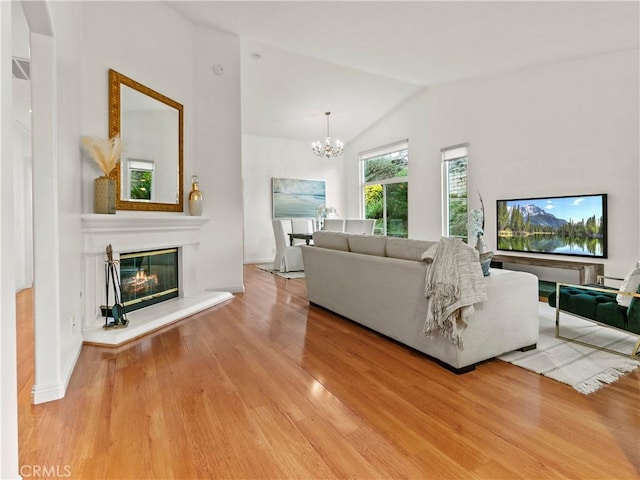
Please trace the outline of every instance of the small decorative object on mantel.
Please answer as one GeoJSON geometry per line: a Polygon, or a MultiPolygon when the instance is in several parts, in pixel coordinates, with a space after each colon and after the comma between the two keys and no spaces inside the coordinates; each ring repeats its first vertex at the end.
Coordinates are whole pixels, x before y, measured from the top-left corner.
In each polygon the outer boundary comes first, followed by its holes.
{"type": "Polygon", "coordinates": [[[192,175],[192,190],[189,194],[189,211],[190,215],[195,216],[202,216],[202,209],[203,195],[199,188],[199,180],[197,175],[192,175]]]}
{"type": "Polygon", "coordinates": [[[333,207],[328,207],[324,204],[321,204],[318,208],[316,214],[316,228],[321,231],[324,221],[329,215],[338,215],[337,209],[333,207]]]}
{"type": "Polygon", "coordinates": [[[116,179],[111,175],[120,159],[123,147],[122,143],[119,137],[115,137],[111,139],[106,139],[95,137],[86,136],[82,138],[82,144],[103,172],[103,176],[96,178],[94,182],[94,213],[116,214],[116,192],[117,186],[116,179]]]}
{"type": "Polygon", "coordinates": [[[483,199],[478,191],[481,205],[481,210],[475,209],[471,211],[468,226],[472,238],[476,238],[475,248],[479,253],[479,258],[482,270],[484,276],[490,276],[490,265],[494,252],[489,249],[484,240],[485,214],[483,199]]]}
{"type": "Polygon", "coordinates": [[[127,327],[129,322],[126,316],[126,312],[120,296],[121,288],[117,269],[118,261],[113,260],[113,253],[112,246],[110,243],[106,248],[107,259],[105,263],[106,305],[108,307],[104,309],[105,323],[103,329],[114,329],[127,327]],[[111,281],[114,297],[114,305],[109,309],[109,293],[111,281]]]}

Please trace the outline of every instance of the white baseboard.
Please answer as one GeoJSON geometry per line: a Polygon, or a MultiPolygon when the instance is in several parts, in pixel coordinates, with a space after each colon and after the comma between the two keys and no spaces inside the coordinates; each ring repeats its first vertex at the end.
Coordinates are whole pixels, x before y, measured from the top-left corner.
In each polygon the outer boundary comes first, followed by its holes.
{"type": "Polygon", "coordinates": [[[33,283],[22,283],[16,286],[16,293],[18,293],[22,291],[23,290],[28,289],[33,287],[33,283]]]}
{"type": "Polygon", "coordinates": [[[60,399],[64,397],[65,391],[63,383],[55,383],[57,384],[41,385],[33,384],[31,395],[32,399],[32,404],[39,404],[60,399]]]}
{"type": "Polygon", "coordinates": [[[228,287],[216,288],[216,290],[222,290],[227,291],[231,293],[244,293],[245,289],[244,285],[239,285],[241,286],[232,286],[228,287]]]}
{"type": "Polygon", "coordinates": [[[76,347],[76,351],[67,365],[65,371],[61,372],[62,381],[59,383],[44,385],[33,385],[31,394],[32,400],[32,404],[39,404],[57,400],[64,397],[69,383],[82,349],[82,341],[80,341],[76,347]]]}
{"type": "Polygon", "coordinates": [[[73,356],[69,362],[68,362],[66,370],[61,373],[63,373],[62,377],[64,382],[64,395],[68,387],[69,383],[82,350],[83,344],[81,337],[73,356]]]}
{"type": "Polygon", "coordinates": [[[266,258],[258,259],[245,259],[243,263],[246,265],[249,264],[259,264],[272,263],[274,260],[274,256],[266,258]]]}

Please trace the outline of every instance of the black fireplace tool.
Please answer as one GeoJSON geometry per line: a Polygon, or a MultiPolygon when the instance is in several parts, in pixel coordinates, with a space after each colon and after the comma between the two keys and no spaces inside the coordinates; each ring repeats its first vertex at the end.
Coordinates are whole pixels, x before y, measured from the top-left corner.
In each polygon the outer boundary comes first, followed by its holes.
{"type": "Polygon", "coordinates": [[[106,303],[107,307],[104,311],[105,319],[104,329],[124,328],[128,325],[129,321],[126,317],[126,311],[121,299],[121,288],[117,266],[119,262],[113,260],[113,253],[111,243],[106,248],[107,259],[105,265],[106,303]],[[114,297],[114,303],[110,310],[112,321],[109,321],[109,294],[110,286],[112,286],[114,297]]]}

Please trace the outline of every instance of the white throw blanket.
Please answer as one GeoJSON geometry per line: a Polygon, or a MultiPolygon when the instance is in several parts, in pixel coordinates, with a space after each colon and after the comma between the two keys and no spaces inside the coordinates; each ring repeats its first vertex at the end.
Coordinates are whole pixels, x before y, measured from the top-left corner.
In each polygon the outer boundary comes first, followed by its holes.
{"type": "Polygon", "coordinates": [[[486,301],[488,297],[477,250],[463,243],[460,239],[443,237],[438,244],[429,249],[422,255],[422,259],[430,263],[427,267],[425,283],[425,296],[428,300],[428,307],[426,321],[423,331],[428,337],[433,337],[435,333],[439,333],[460,349],[464,349],[463,333],[467,326],[467,319],[474,311],[473,303],[486,301]]]}

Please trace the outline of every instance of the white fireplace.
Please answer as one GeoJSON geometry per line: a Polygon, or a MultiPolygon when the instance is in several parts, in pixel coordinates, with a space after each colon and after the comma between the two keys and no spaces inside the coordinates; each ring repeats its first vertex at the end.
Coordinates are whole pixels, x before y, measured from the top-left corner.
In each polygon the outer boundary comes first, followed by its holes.
{"type": "Polygon", "coordinates": [[[230,292],[199,290],[197,278],[197,254],[199,242],[197,233],[209,219],[205,217],[196,217],[181,215],[163,214],[129,215],[119,212],[114,215],[98,214],[82,215],[82,227],[84,235],[83,286],[83,314],[82,329],[84,342],[94,344],[116,346],[151,332],[183,318],[233,298],[230,292]],[[120,254],[126,252],[178,248],[178,297],[127,313],[129,325],[121,329],[103,329],[105,320],[100,307],[106,303],[105,274],[106,247],[112,245],[114,260],[119,260],[120,254]]]}

